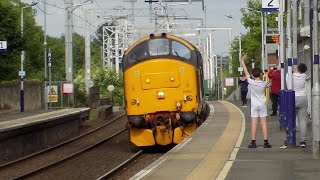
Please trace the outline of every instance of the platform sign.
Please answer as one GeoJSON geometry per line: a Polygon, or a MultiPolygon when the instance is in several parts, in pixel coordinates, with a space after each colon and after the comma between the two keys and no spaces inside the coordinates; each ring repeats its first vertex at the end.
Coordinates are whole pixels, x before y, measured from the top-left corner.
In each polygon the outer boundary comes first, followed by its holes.
{"type": "Polygon", "coordinates": [[[25,71],[19,71],[18,74],[20,77],[24,77],[26,75],[25,71]]]}
{"type": "Polygon", "coordinates": [[[280,4],[280,0],[262,0],[262,11],[265,12],[270,12],[279,11],[280,4]]]}
{"type": "Polygon", "coordinates": [[[71,83],[64,83],[63,86],[63,93],[66,94],[72,94],[73,92],[73,84],[71,83]]]}
{"type": "Polygon", "coordinates": [[[0,41],[0,52],[6,51],[7,49],[7,41],[0,41]]]}
{"type": "Polygon", "coordinates": [[[225,86],[230,87],[230,86],[234,86],[234,78],[226,78],[225,81],[225,86]]]}
{"type": "Polygon", "coordinates": [[[58,87],[56,86],[51,86],[51,89],[48,85],[47,87],[48,91],[47,95],[48,93],[48,102],[58,102],[58,87]]]}

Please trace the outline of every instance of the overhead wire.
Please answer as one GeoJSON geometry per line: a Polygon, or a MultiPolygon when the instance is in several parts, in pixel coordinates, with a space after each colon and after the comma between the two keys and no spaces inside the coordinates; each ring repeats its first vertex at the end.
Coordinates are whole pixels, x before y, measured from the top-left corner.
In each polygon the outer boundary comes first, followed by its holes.
{"type": "MultiPolygon", "coordinates": [[[[97,27],[95,26],[82,17],[76,14],[72,11],[70,11],[71,13],[72,14],[77,17],[86,22],[90,24],[89,25],[95,28],[97,27]]],[[[44,3],[45,4],[59,9],[66,10],[66,8],[61,7],[54,4],[51,4],[47,2],[42,1],[38,1],[44,3]]]]}

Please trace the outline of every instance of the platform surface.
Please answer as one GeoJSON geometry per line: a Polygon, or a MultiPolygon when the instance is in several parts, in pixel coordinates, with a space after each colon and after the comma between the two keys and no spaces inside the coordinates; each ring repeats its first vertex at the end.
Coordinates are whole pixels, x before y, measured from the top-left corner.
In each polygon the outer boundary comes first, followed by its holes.
{"type": "Polygon", "coordinates": [[[286,137],[284,131],[280,131],[279,116],[267,116],[269,140],[273,147],[269,149],[263,147],[263,143],[262,132],[259,123],[257,131],[257,142],[258,148],[254,149],[247,148],[251,140],[251,130],[250,107],[243,107],[237,102],[214,101],[209,103],[213,110],[208,118],[202,126],[188,138],[143,170],[131,178],[131,180],[144,179],[156,180],[165,179],[183,180],[186,179],[199,179],[204,180],[208,179],[245,180],[297,180],[301,179],[308,180],[313,180],[320,179],[320,160],[313,158],[312,145],[312,128],[309,120],[308,127],[307,148],[299,148],[299,131],[296,135],[297,139],[297,148],[279,149],[286,137]]]}
{"type": "Polygon", "coordinates": [[[32,125],[49,121],[57,119],[61,117],[74,115],[80,113],[84,113],[89,111],[89,108],[70,108],[66,109],[62,109],[50,111],[40,111],[42,110],[37,111],[27,112],[23,112],[9,113],[0,115],[0,133],[4,131],[6,131],[32,125]]]}

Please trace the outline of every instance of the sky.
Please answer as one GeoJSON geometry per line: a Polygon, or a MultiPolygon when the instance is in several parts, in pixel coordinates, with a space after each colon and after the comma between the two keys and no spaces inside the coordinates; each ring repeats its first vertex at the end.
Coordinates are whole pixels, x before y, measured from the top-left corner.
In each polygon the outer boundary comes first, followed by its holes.
{"type": "MultiPolygon", "coordinates": [[[[191,18],[203,18],[207,27],[213,27],[232,28],[232,39],[240,33],[247,32],[240,22],[241,16],[240,9],[246,6],[247,0],[205,0],[206,14],[202,9],[202,3],[198,2],[192,2],[191,4],[174,6],[176,14],[187,15],[191,18]],[[232,19],[225,17],[230,15],[234,18],[232,19]]],[[[84,34],[85,18],[84,13],[86,8],[95,9],[92,13],[91,20],[91,30],[92,32],[105,20],[96,16],[103,17],[109,14],[115,14],[114,8],[131,8],[131,2],[126,2],[131,0],[93,0],[93,4],[88,4],[77,8],[72,12],[75,14],[74,19],[74,31],[80,34],[84,34]]],[[[60,37],[65,31],[64,25],[65,21],[65,9],[64,0],[46,0],[47,3],[55,6],[47,5],[46,17],[47,17],[46,29],[49,36],[60,37]]],[[[230,44],[228,31],[213,31],[213,53],[219,55],[220,55],[229,50],[230,44]]],[[[145,26],[149,21],[149,3],[145,3],[144,0],[138,0],[135,4],[135,8],[141,8],[141,10],[135,12],[141,16],[146,16],[144,17],[137,17],[134,23],[145,26]]],[[[36,21],[39,26],[44,26],[44,3],[40,3],[45,0],[41,0],[37,5],[32,7],[37,11],[36,21]]],[[[83,3],[87,0],[73,0],[74,5],[83,3]]],[[[30,3],[37,0],[21,0],[26,3],[30,3]]],[[[201,21],[190,21],[189,22],[198,23],[201,21]]],[[[153,6],[160,8],[159,4],[153,6]]],[[[180,19],[177,23],[183,23],[180,19]]]]}

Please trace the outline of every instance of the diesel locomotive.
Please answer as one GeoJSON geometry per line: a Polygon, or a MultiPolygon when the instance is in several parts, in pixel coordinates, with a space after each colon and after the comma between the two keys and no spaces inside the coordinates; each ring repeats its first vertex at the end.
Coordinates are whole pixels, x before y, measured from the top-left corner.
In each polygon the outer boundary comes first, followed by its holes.
{"type": "Polygon", "coordinates": [[[171,144],[178,144],[186,137],[196,130],[207,117],[209,113],[209,108],[205,101],[203,85],[204,80],[203,71],[203,62],[200,53],[195,46],[183,39],[173,35],[163,33],[161,34],[152,34],[139,40],[127,49],[122,59],[122,65],[125,100],[125,108],[128,120],[127,126],[131,144],[134,148],[141,147],[159,145],[163,146],[171,144]]]}

